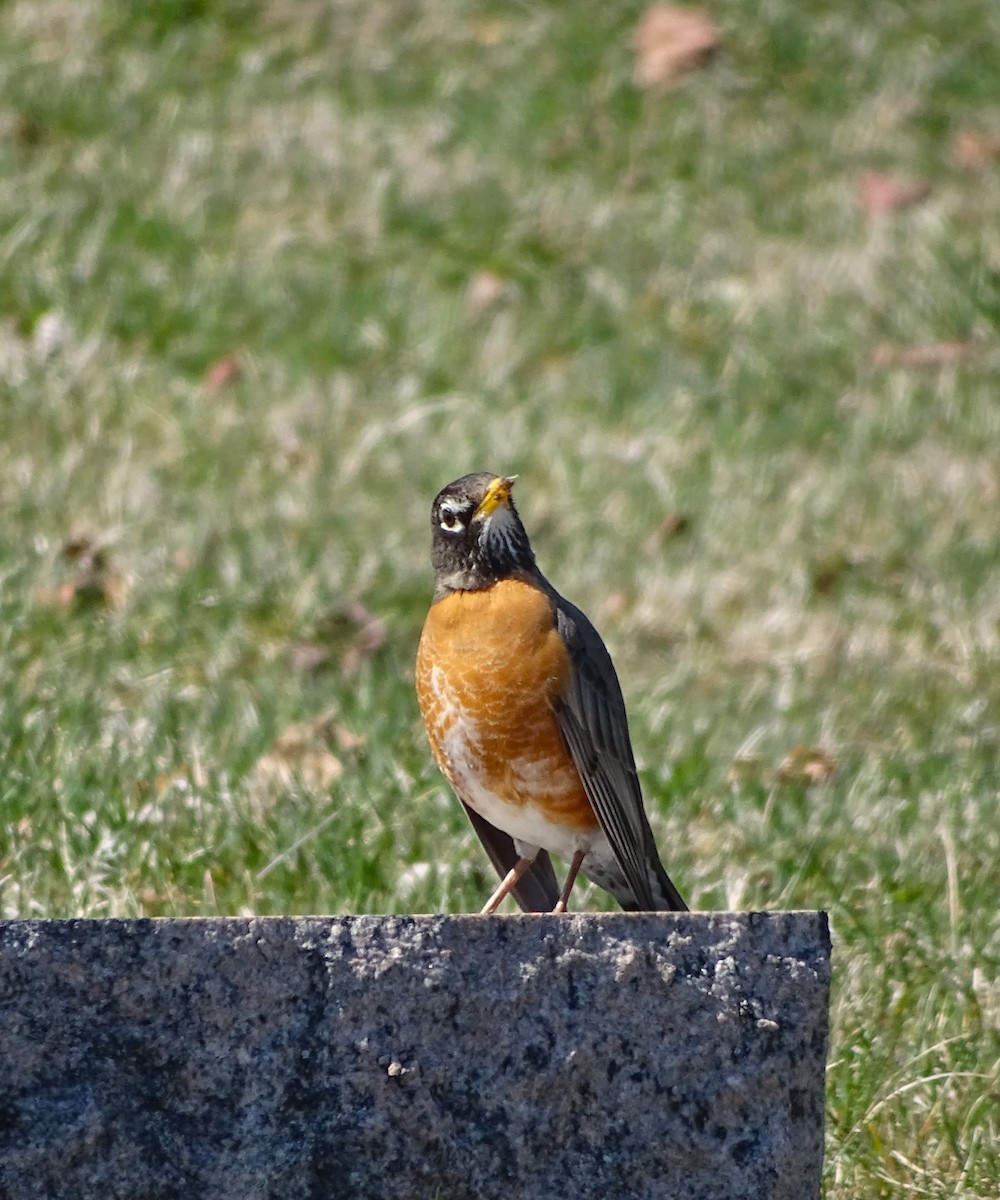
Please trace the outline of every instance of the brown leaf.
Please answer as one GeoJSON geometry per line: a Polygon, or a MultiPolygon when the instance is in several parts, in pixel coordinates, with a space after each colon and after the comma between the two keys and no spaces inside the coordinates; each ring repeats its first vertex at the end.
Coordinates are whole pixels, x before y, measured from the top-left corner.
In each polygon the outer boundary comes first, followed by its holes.
{"type": "Polygon", "coordinates": [[[60,553],[62,557],[71,562],[77,563],[86,568],[103,568],[106,564],[106,548],[98,536],[88,531],[76,531],[67,537],[60,548],[60,553]]]}
{"type": "Polygon", "coordinates": [[[341,663],[341,672],[344,678],[352,678],[365,662],[383,645],[387,637],[387,627],[384,621],[371,613],[360,603],[354,602],[344,607],[343,617],[356,628],[356,633],[344,653],[341,663]]]}
{"type": "Polygon", "coordinates": [[[673,86],[685,74],[703,65],[718,48],[719,40],[717,29],[704,10],[659,3],[649,7],[636,28],[632,38],[635,55],[633,80],[638,88],[663,89],[673,86]]]}
{"type": "Polygon", "coordinates": [[[835,590],[854,565],[851,556],[844,552],[834,550],[813,563],[810,570],[810,577],[812,588],[817,594],[824,595],[829,594],[835,590]]]}
{"type": "Polygon", "coordinates": [[[312,675],[329,665],[332,657],[330,648],[318,642],[303,642],[292,645],[289,654],[292,669],[299,673],[306,675],[312,675]]]}
{"type": "Polygon", "coordinates": [[[278,429],[275,434],[276,447],[281,460],[286,467],[300,477],[308,476],[316,469],[319,458],[315,445],[309,442],[304,444],[294,432],[284,429],[278,429]]]}
{"type": "Polygon", "coordinates": [[[511,297],[513,291],[508,281],[494,272],[487,270],[480,270],[473,275],[469,282],[466,292],[466,301],[471,311],[478,315],[496,306],[511,297]]]}
{"type": "Polygon", "coordinates": [[[605,598],[600,607],[601,619],[606,620],[617,618],[623,614],[627,606],[627,598],[624,592],[618,591],[611,591],[605,598]]]}
{"type": "Polygon", "coordinates": [[[830,778],[837,769],[837,761],[831,753],[818,746],[808,746],[799,744],[793,747],[784,758],[778,769],[778,779],[783,782],[810,785],[824,782],[830,778]]]}
{"type": "Polygon", "coordinates": [[[646,553],[654,553],[664,542],[681,537],[689,531],[691,526],[691,520],[689,515],[680,511],[674,511],[666,515],[646,540],[646,553]]]}
{"type": "Polygon", "coordinates": [[[857,189],[859,202],[866,215],[873,217],[884,215],[903,208],[912,206],[926,199],[931,190],[929,184],[874,170],[862,172],[857,181],[857,189]]]}
{"type": "Polygon", "coordinates": [[[32,117],[23,115],[19,115],[14,121],[13,134],[18,144],[27,149],[34,149],[43,143],[47,138],[49,132],[44,125],[32,117]]]}
{"type": "Polygon", "coordinates": [[[473,37],[478,44],[489,47],[495,46],[503,42],[509,32],[507,22],[495,17],[481,19],[472,26],[473,37]]]}
{"type": "Polygon", "coordinates": [[[891,366],[918,367],[929,367],[950,365],[971,356],[979,347],[974,340],[958,340],[934,343],[922,343],[907,345],[884,343],[875,348],[872,359],[873,366],[880,368],[891,366]]]}
{"type": "Polygon", "coordinates": [[[1000,157],[1000,135],[971,130],[964,130],[957,133],[952,141],[950,155],[952,163],[961,169],[968,170],[980,170],[995,164],[1000,157]]]}
{"type": "Polygon", "coordinates": [[[750,753],[739,754],[731,763],[727,775],[727,782],[732,786],[744,783],[763,785],[767,773],[766,768],[760,756],[750,753]]]}
{"type": "Polygon", "coordinates": [[[314,673],[331,666],[338,666],[344,679],[354,677],[363,665],[386,641],[388,630],[385,621],[370,612],[357,601],[343,604],[323,616],[313,637],[292,645],[288,652],[293,669],[306,674],[314,673]]]}
{"type": "Polygon", "coordinates": [[[296,781],[312,790],[323,791],[343,775],[343,762],[329,749],[333,734],[329,717],[322,715],[310,721],[289,725],[275,740],[269,751],[258,760],[252,772],[251,791],[271,790],[275,784],[285,787],[296,781]]]}
{"type": "Polygon", "coordinates": [[[125,605],[129,589],[127,578],[114,564],[107,546],[97,535],[87,532],[77,532],[70,535],[60,548],[60,555],[67,565],[66,572],[70,577],[61,583],[44,586],[35,594],[40,604],[50,607],[79,610],[98,608],[119,609],[125,605]]]}
{"type": "Polygon", "coordinates": [[[345,753],[351,753],[365,746],[367,739],[364,734],[359,734],[339,723],[333,723],[332,728],[332,734],[340,750],[345,753]]]}
{"type": "Polygon", "coordinates": [[[236,354],[229,354],[217,360],[208,370],[204,379],[204,388],[209,395],[217,395],[235,382],[242,373],[242,366],[236,354]]]}

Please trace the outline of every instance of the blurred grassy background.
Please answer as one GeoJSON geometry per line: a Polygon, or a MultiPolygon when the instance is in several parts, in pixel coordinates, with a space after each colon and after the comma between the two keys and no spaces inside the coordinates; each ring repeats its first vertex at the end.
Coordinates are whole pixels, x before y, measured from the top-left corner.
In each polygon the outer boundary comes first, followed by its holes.
{"type": "Polygon", "coordinates": [[[445,3],[9,0],[0,10],[0,903],[3,916],[471,910],[483,902],[491,873],[427,752],[412,693],[412,657],[430,589],[427,512],[436,489],[469,469],[519,473],[518,502],[546,574],[602,628],[622,675],[653,822],[670,872],[694,907],[825,907],[836,937],[826,1195],[995,1197],[1000,1171],[1000,936],[997,922],[1000,570],[998,549],[1000,306],[1000,8],[990,1],[715,5],[721,53],[674,89],[636,87],[632,39],[642,5],[445,3]]]}

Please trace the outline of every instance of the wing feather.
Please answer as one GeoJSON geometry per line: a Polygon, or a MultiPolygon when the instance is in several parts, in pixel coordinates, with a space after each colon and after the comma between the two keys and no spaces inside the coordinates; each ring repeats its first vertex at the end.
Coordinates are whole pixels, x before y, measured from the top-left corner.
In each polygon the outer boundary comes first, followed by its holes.
{"type": "Polygon", "coordinates": [[[573,668],[568,689],[555,708],[558,725],[610,847],[640,908],[651,910],[664,909],[664,902],[653,897],[654,880],[669,907],[682,912],[688,908],[662,867],[646,814],[628,732],[627,717],[620,686],[608,650],[586,615],[555,592],[557,627],[570,652],[573,668]]]}

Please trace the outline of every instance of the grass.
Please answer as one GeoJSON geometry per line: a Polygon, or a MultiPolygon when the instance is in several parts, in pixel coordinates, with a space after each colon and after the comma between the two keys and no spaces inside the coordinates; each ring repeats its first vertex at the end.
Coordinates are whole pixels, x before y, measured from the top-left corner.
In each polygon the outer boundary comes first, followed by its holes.
{"type": "Polygon", "coordinates": [[[642,6],[391,4],[108,3],[103,0],[13,0],[0,11],[0,905],[3,916],[470,910],[482,902],[490,872],[427,753],[412,693],[412,656],[429,593],[427,508],[436,489],[468,469],[519,472],[519,503],[545,571],[605,632],[623,679],[653,822],[672,874],[695,907],[826,907],[834,921],[836,969],[828,1101],[827,1197],[992,1197],[1000,1177],[1000,943],[997,921],[1000,581],[998,538],[1000,168],[959,169],[950,154],[958,132],[1000,133],[997,7],[983,0],[898,5],[716,5],[724,50],[709,68],[660,96],[633,87],[630,38],[642,6]],[[857,204],[856,178],[870,168],[927,181],[925,202],[872,219],[857,204]],[[953,361],[915,367],[898,348],[969,342],[953,361]]]}

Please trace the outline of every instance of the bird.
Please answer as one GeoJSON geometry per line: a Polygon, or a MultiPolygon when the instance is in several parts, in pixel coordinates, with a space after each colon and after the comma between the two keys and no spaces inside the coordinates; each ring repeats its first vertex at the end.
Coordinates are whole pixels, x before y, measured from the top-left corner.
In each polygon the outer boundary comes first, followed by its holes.
{"type": "Polygon", "coordinates": [[[645,810],[629,735],[625,704],[610,654],[590,620],[542,575],[511,494],[516,477],[479,471],[463,475],[439,491],[431,506],[431,555],[435,589],[418,644],[415,677],[418,702],[433,756],[462,804],[501,879],[481,911],[492,914],[509,894],[525,912],[565,912],[579,872],[605,890],[627,911],[687,911],[687,905],[663,868],[645,810]],[[553,852],[570,864],[560,888],[550,856],[553,852]]]}

